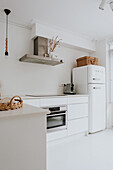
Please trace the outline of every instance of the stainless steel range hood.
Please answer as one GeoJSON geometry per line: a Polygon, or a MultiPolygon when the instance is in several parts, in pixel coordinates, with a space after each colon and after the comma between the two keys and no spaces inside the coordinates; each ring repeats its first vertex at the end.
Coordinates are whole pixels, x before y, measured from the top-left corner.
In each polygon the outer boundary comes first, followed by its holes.
{"type": "Polygon", "coordinates": [[[34,55],[25,54],[27,55],[24,55],[21,59],[20,57],[19,61],[24,62],[34,63],[43,64],[55,66],[56,65],[64,63],[63,62],[63,60],[55,58],[46,57],[34,55]]]}
{"type": "Polygon", "coordinates": [[[43,37],[36,37],[34,40],[34,55],[27,54],[20,58],[19,61],[24,62],[34,63],[43,64],[55,66],[54,65],[62,64],[63,62],[63,60],[56,58],[58,57],[52,58],[54,57],[50,58],[52,57],[44,57],[46,53],[47,55],[48,53],[48,39],[43,37]]]}

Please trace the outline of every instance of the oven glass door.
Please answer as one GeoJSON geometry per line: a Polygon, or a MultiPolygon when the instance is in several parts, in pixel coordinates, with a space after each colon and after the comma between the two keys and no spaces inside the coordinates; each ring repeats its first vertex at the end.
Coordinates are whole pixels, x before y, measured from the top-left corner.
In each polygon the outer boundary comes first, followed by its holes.
{"type": "Polygon", "coordinates": [[[66,126],[66,114],[61,114],[63,115],[54,115],[47,117],[47,129],[50,129],[63,126],[66,126]]]}

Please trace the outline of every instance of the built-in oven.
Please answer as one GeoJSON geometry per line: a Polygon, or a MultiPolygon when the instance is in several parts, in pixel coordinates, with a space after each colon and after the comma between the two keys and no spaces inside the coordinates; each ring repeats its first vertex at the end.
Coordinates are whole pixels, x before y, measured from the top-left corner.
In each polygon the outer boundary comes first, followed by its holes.
{"type": "Polygon", "coordinates": [[[57,106],[53,107],[49,107],[47,108],[46,106],[46,109],[49,109],[50,112],[47,116],[47,129],[48,131],[51,130],[66,129],[67,127],[67,107],[65,106],[57,106]]]}

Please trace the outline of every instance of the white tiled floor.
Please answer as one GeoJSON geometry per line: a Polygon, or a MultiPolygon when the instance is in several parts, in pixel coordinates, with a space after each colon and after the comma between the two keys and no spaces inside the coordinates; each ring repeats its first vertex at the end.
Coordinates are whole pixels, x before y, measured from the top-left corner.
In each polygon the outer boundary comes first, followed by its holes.
{"type": "Polygon", "coordinates": [[[71,139],[66,140],[62,140],[58,143],[49,143],[47,147],[48,152],[47,153],[47,170],[113,170],[113,131],[112,129],[110,130],[106,130],[102,132],[97,133],[95,134],[87,136],[89,137],[84,136],[78,137],[71,139]]]}

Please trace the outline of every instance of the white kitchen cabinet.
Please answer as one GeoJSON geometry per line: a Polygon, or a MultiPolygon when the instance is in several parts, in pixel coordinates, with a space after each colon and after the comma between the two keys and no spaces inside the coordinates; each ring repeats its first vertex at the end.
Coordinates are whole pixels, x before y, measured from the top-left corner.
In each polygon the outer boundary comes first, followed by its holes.
{"type": "Polygon", "coordinates": [[[85,96],[81,97],[76,97],[72,96],[74,97],[68,97],[68,104],[72,104],[81,103],[88,103],[88,97],[85,96]]]}
{"type": "Polygon", "coordinates": [[[68,135],[72,135],[83,132],[87,134],[88,132],[88,96],[83,96],[85,97],[72,97],[68,98],[68,123],[67,127],[68,131],[68,135]]]}
{"type": "Polygon", "coordinates": [[[67,97],[62,97],[56,98],[52,97],[54,98],[48,98],[40,99],[40,107],[45,107],[52,106],[56,106],[67,105],[67,97]]]}
{"type": "Polygon", "coordinates": [[[42,109],[27,105],[24,105],[23,108],[15,110],[7,111],[1,111],[0,118],[0,170],[46,170],[46,114],[48,114],[48,111],[42,110],[42,109]]]}
{"type": "Polygon", "coordinates": [[[74,104],[68,105],[68,120],[70,120],[83,117],[88,117],[88,103],[85,103],[81,104],[74,104]]]}
{"type": "Polygon", "coordinates": [[[63,129],[65,130],[61,130],[52,132],[48,132],[46,138],[47,136],[47,141],[51,141],[60,139],[66,137],[67,137],[67,132],[68,134],[67,129],[63,129]]]}
{"type": "Polygon", "coordinates": [[[34,106],[43,108],[46,107],[50,107],[66,105],[67,107],[67,124],[66,129],[62,130],[55,130],[55,132],[52,128],[52,131],[47,132],[47,141],[57,140],[58,139],[70,136],[71,135],[75,135],[75,134],[83,132],[84,133],[88,132],[88,95],[73,95],[75,96],[71,96],[55,97],[56,96],[50,97],[42,97],[35,99],[24,100],[24,103],[26,103],[34,106]]]}
{"type": "Polygon", "coordinates": [[[70,120],[68,122],[68,135],[72,135],[83,132],[87,132],[88,130],[88,118],[87,117],[85,118],[76,119],[70,120]]]}

